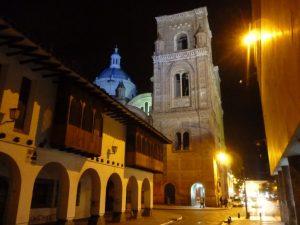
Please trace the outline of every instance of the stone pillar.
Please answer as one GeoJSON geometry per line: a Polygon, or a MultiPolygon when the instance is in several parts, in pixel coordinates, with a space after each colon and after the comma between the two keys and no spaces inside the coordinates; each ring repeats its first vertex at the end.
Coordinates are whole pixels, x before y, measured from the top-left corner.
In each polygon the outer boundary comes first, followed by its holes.
{"type": "Polygon", "coordinates": [[[297,223],[299,223],[300,221],[300,156],[293,156],[288,158],[289,164],[290,173],[293,193],[294,199],[293,198],[294,207],[295,207],[294,209],[296,218],[295,218],[297,223]]]}
{"type": "Polygon", "coordinates": [[[62,186],[60,192],[64,192],[67,191],[67,193],[60,193],[60,198],[64,198],[64,200],[60,203],[63,205],[59,206],[64,209],[58,214],[58,219],[57,224],[60,225],[72,225],[74,224],[73,220],[75,216],[76,204],[77,187],[78,183],[78,175],[77,173],[68,171],[69,177],[69,185],[66,184],[67,181],[63,179],[62,181],[61,179],[60,185],[62,186]]]}
{"type": "Polygon", "coordinates": [[[286,224],[293,225],[297,225],[297,222],[295,210],[295,204],[293,190],[292,184],[292,180],[290,175],[290,171],[288,166],[283,166],[282,169],[283,176],[284,182],[284,187],[286,195],[287,211],[288,211],[287,215],[288,219],[288,223],[286,224]]]}
{"type": "Polygon", "coordinates": [[[281,218],[282,222],[288,223],[288,215],[287,202],[286,198],[285,185],[283,176],[283,172],[281,170],[279,171],[278,172],[277,179],[278,189],[278,193],[280,208],[281,218]]]}
{"type": "MultiPolygon", "coordinates": [[[[31,205],[33,190],[33,188],[35,180],[36,173],[34,173],[31,171],[29,171],[33,173],[27,173],[29,174],[26,178],[26,182],[22,182],[21,184],[20,193],[18,204],[18,207],[16,219],[16,224],[25,224],[29,223],[29,219],[30,215],[31,205]]],[[[21,176],[24,178],[25,176],[26,175],[21,176]]],[[[10,224],[9,220],[7,224],[10,224]]]]}

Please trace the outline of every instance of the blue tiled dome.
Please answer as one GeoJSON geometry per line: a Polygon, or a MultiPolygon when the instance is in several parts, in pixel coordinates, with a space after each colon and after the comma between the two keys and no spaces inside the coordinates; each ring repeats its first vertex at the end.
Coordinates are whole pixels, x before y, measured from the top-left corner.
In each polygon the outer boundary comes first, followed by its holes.
{"type": "Polygon", "coordinates": [[[120,82],[124,83],[125,91],[125,97],[128,101],[132,99],[132,98],[136,96],[136,87],[134,83],[131,80],[128,74],[125,73],[121,68],[120,64],[121,60],[121,56],[119,55],[118,50],[119,49],[115,48],[115,52],[111,55],[111,62],[110,67],[103,70],[96,78],[94,82],[97,85],[101,88],[105,90],[108,94],[112,96],[116,96],[116,90],[120,82]]]}
{"type": "Polygon", "coordinates": [[[117,78],[126,80],[130,80],[129,76],[121,69],[119,68],[106,68],[105,70],[101,72],[99,76],[97,76],[98,79],[103,78],[101,79],[106,78],[112,79],[117,78]]]}

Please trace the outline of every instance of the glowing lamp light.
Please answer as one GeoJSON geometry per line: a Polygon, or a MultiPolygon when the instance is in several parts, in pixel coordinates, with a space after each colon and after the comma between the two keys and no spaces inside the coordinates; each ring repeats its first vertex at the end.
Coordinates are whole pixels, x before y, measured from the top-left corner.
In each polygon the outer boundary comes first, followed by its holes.
{"type": "Polygon", "coordinates": [[[218,160],[222,163],[226,163],[228,159],[227,155],[225,153],[221,152],[217,155],[218,160]]]}
{"type": "Polygon", "coordinates": [[[243,41],[244,45],[247,45],[248,46],[254,43],[259,40],[259,35],[257,31],[253,30],[254,31],[251,31],[247,34],[244,36],[243,41]]]}
{"type": "Polygon", "coordinates": [[[244,36],[243,40],[243,44],[247,46],[250,46],[258,41],[264,42],[276,37],[284,35],[282,34],[284,33],[280,31],[272,32],[265,30],[260,31],[260,32],[256,30],[251,30],[244,36]]]}

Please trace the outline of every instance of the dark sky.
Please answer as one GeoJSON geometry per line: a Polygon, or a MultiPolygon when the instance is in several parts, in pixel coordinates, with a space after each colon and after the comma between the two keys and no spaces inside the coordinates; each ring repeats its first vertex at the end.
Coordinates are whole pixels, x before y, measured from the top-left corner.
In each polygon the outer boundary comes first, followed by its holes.
{"type": "Polygon", "coordinates": [[[209,22],[213,37],[212,42],[214,64],[219,66],[219,72],[221,79],[222,105],[224,113],[225,138],[228,149],[242,155],[246,169],[246,174],[253,177],[258,174],[259,154],[254,140],[264,139],[264,131],[261,113],[261,108],[255,73],[251,71],[249,82],[240,84],[238,80],[246,78],[246,50],[240,44],[241,35],[247,30],[251,17],[251,7],[250,0],[161,0],[141,1],[123,0],[105,1],[99,0],[71,1],[41,0],[37,1],[23,0],[1,0],[0,16],[6,19],[17,29],[38,44],[54,53],[58,58],[93,82],[96,75],[110,64],[110,56],[117,43],[122,58],[121,65],[123,70],[127,72],[137,85],[139,92],[151,91],[151,84],[149,80],[153,73],[152,55],[154,50],[154,42],[156,38],[156,25],[155,16],[177,13],[204,6],[208,8],[209,22]]]}

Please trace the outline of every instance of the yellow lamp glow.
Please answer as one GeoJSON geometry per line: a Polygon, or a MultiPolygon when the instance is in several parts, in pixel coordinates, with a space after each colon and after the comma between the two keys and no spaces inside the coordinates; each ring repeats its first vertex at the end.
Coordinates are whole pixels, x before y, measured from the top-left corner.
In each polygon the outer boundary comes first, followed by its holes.
{"type": "Polygon", "coordinates": [[[257,31],[255,30],[250,31],[248,34],[247,34],[244,36],[243,41],[244,45],[247,45],[248,46],[254,43],[259,40],[259,35],[257,31]]]}
{"type": "Polygon", "coordinates": [[[243,44],[247,46],[249,46],[257,42],[258,41],[264,42],[276,37],[284,35],[283,34],[283,32],[279,31],[275,32],[271,32],[266,30],[256,31],[258,30],[251,30],[244,36],[243,40],[243,44]]]}

